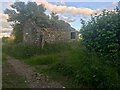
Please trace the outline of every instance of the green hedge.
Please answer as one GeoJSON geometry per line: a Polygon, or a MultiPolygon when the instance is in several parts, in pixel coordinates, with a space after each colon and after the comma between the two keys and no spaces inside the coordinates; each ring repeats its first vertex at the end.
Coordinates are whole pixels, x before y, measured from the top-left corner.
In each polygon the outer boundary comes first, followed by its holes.
{"type": "Polygon", "coordinates": [[[113,60],[111,61],[120,60],[117,58],[120,58],[120,53],[119,55],[120,47],[120,22],[119,24],[120,18],[120,10],[116,9],[114,11],[110,11],[104,10],[101,14],[94,16],[92,16],[90,20],[87,22],[86,23],[83,19],[81,23],[82,23],[81,33],[84,45],[90,50],[95,51],[100,55],[107,57],[107,58],[113,60]]]}

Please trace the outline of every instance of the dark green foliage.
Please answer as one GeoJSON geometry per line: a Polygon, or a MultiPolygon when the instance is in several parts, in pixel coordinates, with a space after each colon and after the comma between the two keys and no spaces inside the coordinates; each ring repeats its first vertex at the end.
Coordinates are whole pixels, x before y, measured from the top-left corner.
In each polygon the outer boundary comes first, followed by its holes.
{"type": "Polygon", "coordinates": [[[81,23],[83,24],[81,31],[82,36],[83,40],[85,46],[91,50],[98,52],[100,56],[101,55],[106,56],[108,58],[113,60],[113,61],[117,59],[119,56],[118,54],[120,50],[120,36],[119,38],[120,34],[120,22],[119,24],[120,16],[120,11],[116,9],[113,11],[109,11],[105,10],[100,14],[93,17],[93,16],[90,18],[92,19],[87,22],[86,23],[83,19],[81,23]]]}
{"type": "Polygon", "coordinates": [[[99,58],[93,53],[89,53],[81,44],[79,48],[77,46],[77,51],[76,49],[72,49],[70,53],[70,50],[69,53],[64,53],[60,55],[62,56],[60,59],[60,56],[56,58],[57,61],[51,65],[51,66],[48,71],[55,72],[60,74],[68,78],[69,81],[70,79],[69,83],[71,83],[72,87],[85,87],[102,88],[115,88],[120,86],[120,78],[118,73],[116,69],[108,62],[109,63],[104,62],[104,58],[99,58]]]}
{"type": "MultiPolygon", "coordinates": [[[[72,85],[75,87],[88,87],[103,88],[112,88],[112,87],[114,88],[119,87],[120,83],[120,81],[119,76],[115,68],[112,67],[108,65],[104,66],[104,64],[102,63],[99,62],[101,61],[97,61],[97,63],[95,62],[83,61],[85,63],[89,63],[89,66],[88,64],[86,65],[81,65],[83,64],[82,61],[81,62],[80,60],[79,67],[74,67],[76,66],[75,64],[72,66],[68,63],[61,62],[61,63],[56,64],[51,67],[49,71],[51,71],[61,74],[65,76],[70,80],[71,78],[71,82],[75,84],[72,85]]],[[[76,63],[77,65],[77,62],[76,63]]]]}

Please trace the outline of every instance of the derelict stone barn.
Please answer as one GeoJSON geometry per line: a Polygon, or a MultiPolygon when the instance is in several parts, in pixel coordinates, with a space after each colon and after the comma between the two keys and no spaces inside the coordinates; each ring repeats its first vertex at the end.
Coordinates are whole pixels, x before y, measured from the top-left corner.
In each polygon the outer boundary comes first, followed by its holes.
{"type": "Polygon", "coordinates": [[[61,29],[57,28],[57,30],[55,27],[49,28],[43,28],[36,26],[36,24],[30,20],[29,20],[24,24],[23,31],[23,43],[31,44],[34,43],[42,45],[46,43],[56,42],[61,41],[68,41],[72,39],[76,40],[77,38],[78,40],[78,36],[75,29],[71,28],[70,30],[61,29]]]}

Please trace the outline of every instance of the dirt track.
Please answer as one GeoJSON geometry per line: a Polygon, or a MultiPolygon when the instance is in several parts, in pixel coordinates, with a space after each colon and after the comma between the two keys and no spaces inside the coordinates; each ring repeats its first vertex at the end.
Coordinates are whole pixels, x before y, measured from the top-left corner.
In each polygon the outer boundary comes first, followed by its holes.
{"type": "Polygon", "coordinates": [[[63,88],[63,86],[59,83],[52,80],[49,80],[49,77],[42,74],[38,73],[32,68],[29,66],[25,64],[21,61],[10,57],[8,57],[7,63],[9,63],[14,68],[15,72],[24,77],[25,77],[26,80],[25,81],[29,88],[63,88]]]}

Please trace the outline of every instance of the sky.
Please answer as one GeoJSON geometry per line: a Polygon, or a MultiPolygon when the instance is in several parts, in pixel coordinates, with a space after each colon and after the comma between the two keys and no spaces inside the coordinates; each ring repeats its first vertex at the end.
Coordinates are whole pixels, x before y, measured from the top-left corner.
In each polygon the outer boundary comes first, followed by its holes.
{"type": "Polygon", "coordinates": [[[117,2],[120,0],[8,0],[10,1],[6,0],[0,0],[0,38],[4,36],[9,36],[12,31],[12,26],[11,28],[10,23],[7,22],[8,16],[3,13],[6,8],[10,8],[10,5],[16,1],[22,1],[26,2],[31,1],[35,1],[38,5],[42,3],[43,4],[46,6],[44,7],[48,10],[45,12],[48,16],[50,13],[51,12],[56,12],[59,17],[60,20],[63,20],[70,24],[71,26],[77,30],[80,30],[81,26],[80,19],[89,20],[89,19],[91,15],[92,14],[101,12],[101,10],[106,9],[110,10],[114,9],[117,4],[117,2]]]}

